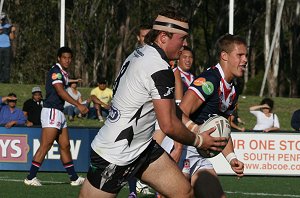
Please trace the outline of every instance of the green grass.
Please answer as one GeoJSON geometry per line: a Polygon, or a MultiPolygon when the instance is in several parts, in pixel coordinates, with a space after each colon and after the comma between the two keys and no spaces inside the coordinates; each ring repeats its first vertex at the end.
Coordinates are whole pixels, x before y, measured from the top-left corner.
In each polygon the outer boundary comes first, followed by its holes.
{"type": "MultiPolygon", "coordinates": [[[[300,108],[300,98],[287,98],[277,97],[273,98],[275,102],[274,107],[274,112],[278,115],[282,131],[283,130],[292,130],[290,125],[290,121],[292,114],[295,110],[300,108]]],[[[257,96],[246,96],[242,95],[239,99],[239,116],[246,122],[245,127],[247,129],[252,129],[256,123],[256,119],[249,111],[249,107],[253,105],[259,104],[262,98],[257,96]]],[[[18,98],[17,106],[21,108],[25,100],[31,97],[31,91],[32,87],[37,85],[5,84],[0,84],[1,87],[0,92],[0,96],[8,95],[8,93],[13,92],[17,94],[18,98]]],[[[101,125],[97,120],[83,119],[77,119],[73,122],[68,122],[68,126],[79,126],[100,127],[101,125]]],[[[78,88],[81,93],[84,101],[90,94],[92,88],[80,87],[78,88]]],[[[45,92],[43,84],[41,87],[43,92],[45,96],[45,92]]]]}
{"type": "MultiPolygon", "coordinates": [[[[7,198],[36,198],[40,197],[47,198],[66,198],[77,197],[81,187],[72,187],[68,182],[67,173],[50,173],[40,172],[38,175],[39,179],[43,181],[43,186],[39,187],[25,186],[22,181],[26,176],[27,173],[23,172],[2,172],[0,174],[0,197],[7,198]]],[[[246,176],[241,179],[238,179],[234,176],[219,176],[220,180],[228,198],[253,198],[296,197],[300,197],[300,181],[298,177],[274,177],[260,176],[246,176]]],[[[128,194],[128,186],[125,186],[118,195],[118,198],[127,198],[128,194]]],[[[154,195],[144,195],[140,194],[138,198],[154,198],[154,195]]],[[[82,176],[85,176],[85,173],[81,173],[82,176]]]]}

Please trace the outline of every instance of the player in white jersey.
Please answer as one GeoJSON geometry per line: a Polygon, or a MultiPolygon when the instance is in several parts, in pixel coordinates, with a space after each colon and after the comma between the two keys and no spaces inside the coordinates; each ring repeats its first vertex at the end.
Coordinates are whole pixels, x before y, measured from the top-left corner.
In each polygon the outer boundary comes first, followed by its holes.
{"type": "Polygon", "coordinates": [[[132,177],[136,177],[167,197],[183,197],[181,198],[193,197],[193,191],[190,185],[176,165],[164,151],[152,138],[156,118],[162,130],[166,131],[167,135],[184,144],[197,146],[206,149],[220,150],[219,146],[224,146],[225,138],[214,138],[209,135],[215,129],[213,128],[201,135],[197,135],[189,131],[181,122],[181,118],[186,121],[186,117],[182,116],[182,112],[175,108],[174,96],[173,92],[174,88],[174,76],[169,64],[169,59],[177,59],[180,51],[186,43],[186,38],[188,34],[188,22],[176,12],[174,8],[159,14],[154,23],[153,28],[147,35],[145,42],[149,44],[137,49],[126,59],[114,84],[113,90],[114,92],[109,116],[104,125],[99,131],[92,143],[91,162],[87,177],[81,189],[79,197],[115,197],[122,187],[126,184],[128,179],[132,177]]]}

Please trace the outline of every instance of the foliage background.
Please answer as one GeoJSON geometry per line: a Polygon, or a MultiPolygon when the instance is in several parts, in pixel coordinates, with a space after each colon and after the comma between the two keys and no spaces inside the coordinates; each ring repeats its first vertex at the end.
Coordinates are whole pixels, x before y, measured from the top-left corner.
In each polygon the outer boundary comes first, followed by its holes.
{"type": "MultiPolygon", "coordinates": [[[[136,47],[136,32],[140,24],[151,24],[160,9],[170,6],[174,6],[183,12],[189,19],[191,29],[189,42],[195,53],[194,73],[198,74],[206,68],[216,63],[214,56],[214,43],[219,36],[228,32],[228,0],[145,0],[66,0],[66,39],[65,44],[71,47],[75,53],[73,67],[70,71],[72,77],[79,77],[83,79],[83,86],[92,86],[100,76],[108,78],[110,85],[115,78],[125,57],[136,47]]],[[[16,38],[12,43],[14,60],[12,66],[11,83],[25,83],[44,84],[46,72],[56,60],[56,52],[59,46],[60,32],[60,0],[37,1],[33,0],[5,0],[3,7],[13,25],[17,27],[16,38]]],[[[234,33],[245,37],[249,44],[249,60],[248,69],[243,80],[243,90],[244,94],[258,95],[260,89],[263,73],[265,69],[264,58],[264,39],[266,11],[266,2],[271,1],[271,33],[270,38],[272,38],[277,10],[277,1],[245,0],[236,0],[235,4],[234,33]]],[[[279,74],[276,78],[277,85],[276,94],[271,96],[298,97],[300,92],[300,81],[298,77],[300,73],[299,63],[300,59],[300,31],[299,0],[286,0],[281,21],[279,74]]],[[[265,95],[269,94],[267,85],[265,95]]]]}

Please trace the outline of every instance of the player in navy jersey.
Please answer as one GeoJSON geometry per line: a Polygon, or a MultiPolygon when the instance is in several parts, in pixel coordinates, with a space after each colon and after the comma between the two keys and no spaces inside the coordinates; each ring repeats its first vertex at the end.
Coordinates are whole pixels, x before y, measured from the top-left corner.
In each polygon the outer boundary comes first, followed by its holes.
{"type": "Polygon", "coordinates": [[[78,176],[75,171],[70,151],[70,146],[67,125],[65,116],[63,112],[64,102],[67,101],[77,107],[82,114],[86,114],[88,110],[86,106],[81,104],[70,96],[65,89],[68,84],[68,73],[65,71],[70,67],[72,56],[72,50],[67,47],[61,47],[58,51],[57,55],[58,61],[50,70],[47,75],[46,84],[46,97],[41,114],[42,132],[40,140],[40,146],[34,156],[32,162],[29,174],[24,181],[25,185],[41,186],[40,182],[36,177],[38,171],[47,153],[55,140],[58,142],[61,156],[61,160],[70,178],[71,184],[73,186],[77,186],[83,184],[84,178],[78,176]]]}
{"type": "Polygon", "coordinates": [[[193,197],[193,192],[191,186],[178,168],[176,164],[168,155],[152,138],[156,118],[158,121],[161,129],[174,139],[182,143],[207,149],[210,148],[216,150],[219,146],[224,145],[225,138],[214,138],[209,135],[214,130],[209,130],[203,134],[203,138],[191,132],[184,126],[180,120],[182,116],[181,111],[177,107],[177,113],[179,120],[176,115],[176,109],[174,99],[174,75],[169,64],[169,59],[178,59],[179,52],[186,43],[186,38],[188,34],[188,24],[186,19],[182,17],[173,8],[159,14],[156,19],[152,28],[145,38],[147,45],[137,49],[126,59],[114,84],[113,89],[113,98],[109,116],[91,144],[92,149],[91,154],[91,161],[87,177],[81,189],[79,197],[108,197],[106,198],[116,197],[118,193],[131,177],[135,177],[152,187],[166,197],[172,197],[183,198],[193,197]]]}
{"type": "MultiPolygon", "coordinates": [[[[217,114],[228,118],[232,113],[238,100],[238,96],[236,88],[233,83],[233,79],[237,77],[242,77],[247,63],[247,46],[244,39],[235,35],[226,34],[220,37],[217,42],[217,51],[219,59],[219,63],[200,74],[192,83],[185,94],[181,103],[180,102],[180,107],[185,114],[189,116],[194,123],[190,123],[187,125],[200,125],[212,115],[217,114]]],[[[196,197],[224,197],[225,195],[211,163],[206,159],[200,156],[197,151],[192,147],[188,146],[183,148],[183,153],[181,163],[181,167],[184,168],[184,162],[189,161],[190,168],[188,173],[184,174],[190,179],[195,192],[196,197]],[[209,184],[210,179],[203,179],[203,174],[207,178],[208,175],[212,175],[214,185],[209,184]]],[[[235,157],[235,156],[231,137],[222,153],[227,160],[234,172],[239,176],[243,176],[244,164],[235,157]]]]}

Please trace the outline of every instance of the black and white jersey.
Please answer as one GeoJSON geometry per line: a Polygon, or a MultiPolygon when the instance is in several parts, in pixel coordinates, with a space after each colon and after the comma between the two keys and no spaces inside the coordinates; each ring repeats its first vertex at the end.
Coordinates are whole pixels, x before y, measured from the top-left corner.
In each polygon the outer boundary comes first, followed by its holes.
{"type": "Polygon", "coordinates": [[[94,151],[103,158],[111,163],[122,166],[129,164],[139,157],[140,154],[145,150],[152,140],[152,136],[156,119],[152,99],[174,99],[174,90],[175,80],[174,75],[170,67],[169,62],[163,50],[154,44],[153,46],[146,45],[142,48],[138,48],[126,59],[114,84],[113,89],[113,96],[112,103],[109,115],[104,125],[99,131],[91,145],[94,151]]]}

